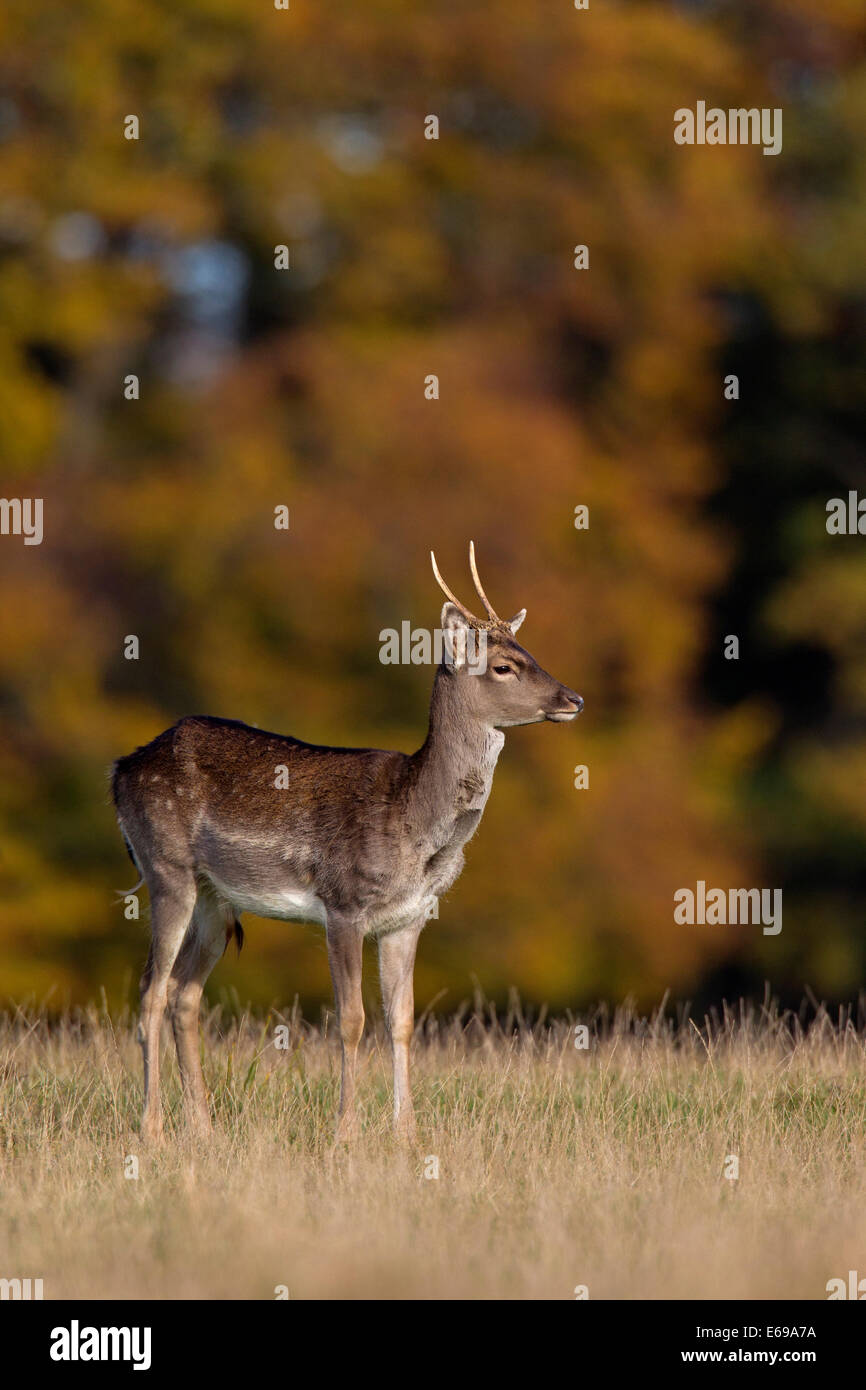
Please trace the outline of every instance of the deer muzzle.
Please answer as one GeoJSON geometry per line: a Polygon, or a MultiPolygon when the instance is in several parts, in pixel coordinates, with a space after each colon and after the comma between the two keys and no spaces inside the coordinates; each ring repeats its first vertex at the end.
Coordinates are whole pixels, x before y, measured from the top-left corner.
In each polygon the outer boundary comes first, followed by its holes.
{"type": "Polygon", "coordinates": [[[584,699],[571,689],[563,688],[561,692],[561,703],[555,708],[547,712],[545,716],[549,722],[569,722],[575,719],[582,711],[584,707],[584,699]]]}

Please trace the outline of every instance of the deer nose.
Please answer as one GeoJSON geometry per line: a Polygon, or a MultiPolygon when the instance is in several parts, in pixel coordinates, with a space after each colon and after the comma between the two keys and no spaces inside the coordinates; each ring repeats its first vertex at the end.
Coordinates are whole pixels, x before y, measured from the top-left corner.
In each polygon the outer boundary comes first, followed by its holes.
{"type": "Polygon", "coordinates": [[[560,687],[560,697],[563,702],[558,708],[547,713],[546,718],[554,722],[562,722],[574,720],[582,712],[584,705],[583,698],[575,692],[566,687],[560,687]]]}

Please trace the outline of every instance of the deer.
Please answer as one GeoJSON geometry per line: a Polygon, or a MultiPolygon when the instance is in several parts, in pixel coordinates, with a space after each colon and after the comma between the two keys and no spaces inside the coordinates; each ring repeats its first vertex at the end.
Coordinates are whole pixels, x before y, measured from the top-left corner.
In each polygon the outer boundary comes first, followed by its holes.
{"type": "Polygon", "coordinates": [[[507,728],[542,722],[569,723],[583,710],[583,698],[547,673],[515,637],[527,613],[524,608],[506,622],[498,617],[480,583],[472,541],[469,568],[487,617],[479,619],[448,589],[431,550],[432,573],[447,599],[442,608],[443,658],[435,671],[426,740],[416,752],[320,746],[224,718],[190,715],[113,765],[112,790],[118,825],[131,859],[150,895],[151,943],[141,982],[138,1039],[143,1055],[144,1089],[141,1134],[145,1143],[163,1140],[158,1060],[161,1028],[166,1011],[174,1034],[185,1112],[192,1131],[206,1135],[212,1122],[199,1054],[199,1012],[206,980],[234,936],[239,951],[244,940],[239,918],[245,911],[273,919],[315,923],[324,928],[342,1056],[336,1141],[351,1141],[359,1131],[355,1095],[356,1059],[365,1021],[362,997],[362,945],[367,936],[376,941],[384,1016],[393,1070],[393,1126],[400,1139],[413,1141],[417,1130],[410,1087],[409,1052],[414,1030],[413,970],[420,933],[464,867],[464,847],[480,823],[507,728]],[[484,659],[469,659],[479,646],[484,659]]]}

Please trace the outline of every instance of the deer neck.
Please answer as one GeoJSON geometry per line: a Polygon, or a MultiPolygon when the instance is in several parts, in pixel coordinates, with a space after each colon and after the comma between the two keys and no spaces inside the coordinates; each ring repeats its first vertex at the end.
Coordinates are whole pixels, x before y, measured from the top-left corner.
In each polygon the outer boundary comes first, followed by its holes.
{"type": "Polygon", "coordinates": [[[457,819],[474,814],[470,834],[487,801],[498,756],[504,743],[504,734],[484,723],[472,714],[463,695],[464,684],[450,671],[440,667],[435,678],[431,702],[428,734],[424,744],[413,757],[414,773],[409,815],[415,824],[430,829],[433,839],[448,834],[457,819]]]}

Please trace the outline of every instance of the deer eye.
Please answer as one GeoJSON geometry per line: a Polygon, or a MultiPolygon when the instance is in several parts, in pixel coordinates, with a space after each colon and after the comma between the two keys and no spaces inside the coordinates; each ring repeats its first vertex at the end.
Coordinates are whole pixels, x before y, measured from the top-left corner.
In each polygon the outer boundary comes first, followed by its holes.
{"type": "Polygon", "coordinates": [[[497,665],[493,667],[494,673],[501,675],[516,674],[512,667],[505,665],[497,665]]]}

